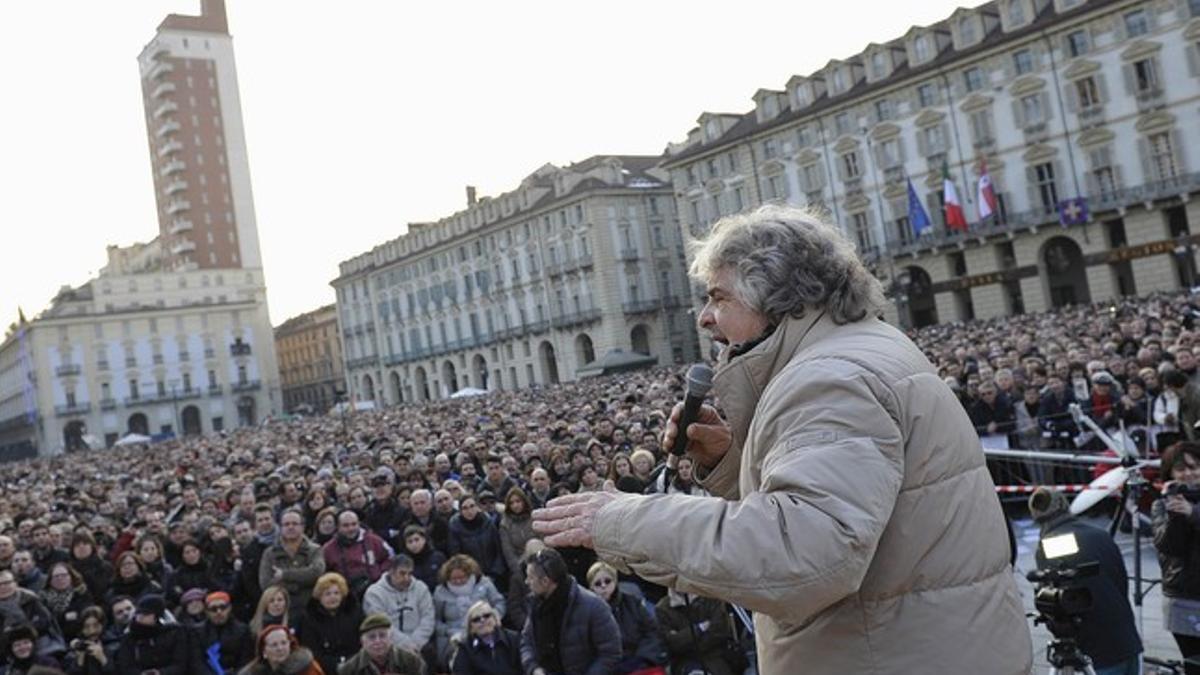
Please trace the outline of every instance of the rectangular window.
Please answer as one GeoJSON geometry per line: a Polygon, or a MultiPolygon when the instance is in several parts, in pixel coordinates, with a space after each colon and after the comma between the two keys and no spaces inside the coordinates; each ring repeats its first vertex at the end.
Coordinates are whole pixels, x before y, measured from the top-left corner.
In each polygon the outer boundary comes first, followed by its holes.
{"type": "Polygon", "coordinates": [[[1067,51],[1071,57],[1078,57],[1087,53],[1090,49],[1090,39],[1086,29],[1080,29],[1071,32],[1066,37],[1067,51]]]}
{"type": "Polygon", "coordinates": [[[1127,38],[1135,38],[1149,33],[1149,23],[1146,11],[1142,9],[1138,9],[1124,14],[1124,24],[1127,38]]]}
{"type": "Polygon", "coordinates": [[[936,102],[936,89],[934,83],[925,83],[917,87],[918,100],[920,108],[925,108],[933,106],[936,102]]]}
{"type": "Polygon", "coordinates": [[[1025,21],[1025,13],[1023,4],[1023,0],[1010,0],[1008,7],[1008,21],[1010,27],[1021,26],[1025,21]]]}
{"type": "Polygon", "coordinates": [[[879,144],[880,152],[880,162],[883,168],[887,169],[898,166],[901,162],[900,151],[900,142],[899,138],[891,138],[879,144]]]}
{"type": "Polygon", "coordinates": [[[914,42],[914,55],[916,63],[924,63],[930,56],[929,39],[927,35],[920,35],[914,42]]]}
{"type": "Polygon", "coordinates": [[[946,148],[945,135],[941,125],[935,125],[924,129],[921,131],[924,141],[925,151],[925,155],[928,156],[944,152],[946,148]]]}
{"type": "Polygon", "coordinates": [[[1156,64],[1153,58],[1148,58],[1134,63],[1133,66],[1136,93],[1141,94],[1155,91],[1159,89],[1156,64]]]}
{"type": "Polygon", "coordinates": [[[1089,174],[1091,182],[1091,188],[1094,194],[1102,199],[1108,199],[1115,195],[1116,187],[1115,174],[1112,164],[1110,147],[1103,146],[1092,150],[1088,154],[1090,167],[1089,174]]]}
{"type": "Polygon", "coordinates": [[[989,109],[983,109],[971,113],[969,119],[973,139],[974,143],[978,145],[992,142],[994,138],[992,129],[991,114],[989,109]]]}
{"type": "Polygon", "coordinates": [[[1098,89],[1094,77],[1089,76],[1075,82],[1075,87],[1079,109],[1083,110],[1095,107],[1101,103],[1098,89]]]}
{"type": "Polygon", "coordinates": [[[1174,156],[1170,132],[1161,132],[1151,136],[1149,140],[1152,166],[1155,180],[1167,180],[1173,178],[1178,174],[1174,156]]]}
{"type": "Polygon", "coordinates": [[[875,108],[876,116],[878,121],[886,121],[893,118],[893,108],[891,100],[887,99],[882,99],[875,102],[875,108]]]}
{"type": "Polygon", "coordinates": [[[1020,101],[1022,113],[1023,126],[1027,127],[1038,124],[1044,121],[1043,117],[1042,100],[1042,94],[1038,93],[1021,98],[1020,101]]]}
{"type": "Polygon", "coordinates": [[[887,54],[882,51],[877,51],[871,56],[872,72],[873,79],[878,79],[887,76],[887,54]]]}
{"type": "Polygon", "coordinates": [[[848,180],[858,178],[860,174],[859,162],[857,157],[857,153],[852,151],[842,155],[841,158],[843,170],[843,178],[848,180]]]}
{"type": "Polygon", "coordinates": [[[967,92],[974,92],[983,89],[985,85],[984,74],[981,68],[977,67],[973,67],[963,71],[964,84],[967,92]]]}
{"type": "Polygon", "coordinates": [[[1048,162],[1034,166],[1035,186],[1040,204],[1045,211],[1049,212],[1056,211],[1058,202],[1053,163],[1048,162]]]}
{"type": "Polygon", "coordinates": [[[823,181],[819,164],[811,163],[802,167],[801,173],[805,191],[811,191],[818,190],[823,187],[823,181]]]}
{"type": "Polygon", "coordinates": [[[854,236],[860,253],[864,253],[870,251],[873,247],[873,243],[868,218],[865,212],[852,213],[852,223],[854,236]]]}
{"type": "Polygon", "coordinates": [[[835,124],[836,130],[839,135],[847,135],[853,132],[849,113],[845,112],[840,112],[835,117],[835,124]]]}
{"type": "Polygon", "coordinates": [[[1023,75],[1033,71],[1033,57],[1031,49],[1022,49],[1013,53],[1012,57],[1015,71],[1017,75],[1023,75]]]}
{"type": "Polygon", "coordinates": [[[963,45],[970,45],[974,43],[976,39],[975,20],[973,16],[963,16],[959,22],[959,36],[963,45]]]}

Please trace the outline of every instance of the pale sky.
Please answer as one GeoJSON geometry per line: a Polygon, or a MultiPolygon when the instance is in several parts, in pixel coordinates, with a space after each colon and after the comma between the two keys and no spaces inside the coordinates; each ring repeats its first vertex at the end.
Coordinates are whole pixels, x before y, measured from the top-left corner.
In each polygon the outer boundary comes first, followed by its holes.
{"type": "MultiPolygon", "coordinates": [[[[758,88],[783,89],[788,78],[860,52],[867,44],[899,38],[911,27],[946,19],[957,6],[947,0],[802,2],[664,0],[581,2],[408,2],[373,0],[226,0],[239,80],[257,219],[273,324],[332,301],[337,263],[403,233],[407,223],[443,218],[464,207],[466,184],[489,196],[515,188],[521,179],[546,162],[562,165],[598,154],[660,154],[668,142],[682,140],[703,111],[746,112],[758,88]]],[[[136,57],[167,13],[199,14],[199,0],[41,0],[5,4],[5,39],[0,41],[0,80],[5,84],[0,119],[0,327],[15,321],[18,305],[31,317],[46,308],[59,286],[84,283],[105,263],[105,245],[150,240],[158,230],[136,57]]]]}

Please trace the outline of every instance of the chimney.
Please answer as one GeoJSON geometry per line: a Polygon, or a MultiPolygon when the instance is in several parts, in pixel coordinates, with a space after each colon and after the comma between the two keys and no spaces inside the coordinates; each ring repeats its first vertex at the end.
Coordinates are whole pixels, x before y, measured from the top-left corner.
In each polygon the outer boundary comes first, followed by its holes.
{"type": "Polygon", "coordinates": [[[466,187],[466,191],[468,207],[474,206],[477,203],[476,188],[477,187],[468,185],[466,187]]]}

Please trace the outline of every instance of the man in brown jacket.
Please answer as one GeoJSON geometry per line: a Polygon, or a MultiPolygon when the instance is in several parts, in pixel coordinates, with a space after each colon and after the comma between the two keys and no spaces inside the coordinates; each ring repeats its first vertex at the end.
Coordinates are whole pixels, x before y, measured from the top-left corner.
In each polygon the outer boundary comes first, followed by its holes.
{"type": "MultiPolygon", "coordinates": [[[[603,558],[656,583],[742,605],[754,611],[761,673],[1028,673],[1032,665],[1032,644],[1010,564],[1006,529],[977,437],[964,410],[921,352],[903,334],[877,318],[884,304],[882,289],[838,231],[805,212],[788,207],[771,206],[720,221],[695,250],[692,274],[707,285],[708,300],[698,322],[723,347],[712,390],[724,415],[707,406],[688,432],[688,450],[700,466],[701,483],[716,497],[587,493],[558,498],[533,516],[549,545],[591,545],[603,558]]],[[[664,438],[664,448],[674,443],[673,424],[664,438]]]]}

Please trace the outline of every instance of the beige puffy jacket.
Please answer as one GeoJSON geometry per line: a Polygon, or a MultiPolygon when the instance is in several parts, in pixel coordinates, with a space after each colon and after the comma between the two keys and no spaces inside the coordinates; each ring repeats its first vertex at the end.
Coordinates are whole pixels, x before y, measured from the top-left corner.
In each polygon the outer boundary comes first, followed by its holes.
{"type": "Polygon", "coordinates": [[[759,669],[764,674],[823,673],[1028,673],[1033,663],[1030,635],[1010,564],[1006,528],[977,437],[964,410],[913,343],[886,323],[873,319],[838,326],[822,313],[788,320],[758,347],[718,368],[713,388],[733,433],[732,449],[701,482],[717,497],[665,495],[623,497],[599,511],[593,532],[596,551],[603,557],[654,582],[736,603],[755,611],[759,669]]]}

